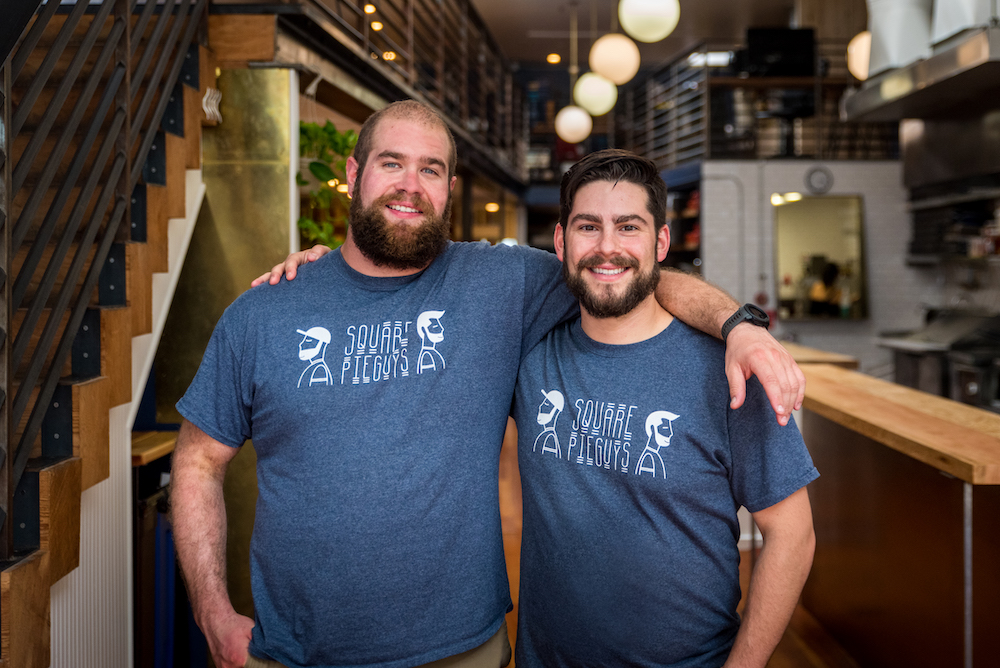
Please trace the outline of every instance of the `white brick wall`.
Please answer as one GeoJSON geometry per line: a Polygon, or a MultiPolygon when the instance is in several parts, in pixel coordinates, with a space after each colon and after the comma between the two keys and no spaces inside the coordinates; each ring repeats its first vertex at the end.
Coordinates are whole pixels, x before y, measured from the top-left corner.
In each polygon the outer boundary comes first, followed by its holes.
{"type": "Polygon", "coordinates": [[[962,298],[996,308],[1000,303],[1000,288],[968,295],[955,286],[956,279],[943,270],[907,267],[905,261],[910,234],[910,221],[899,161],[841,161],[820,163],[815,161],[777,160],[772,161],[707,161],[703,166],[701,235],[704,276],[744,302],[753,301],[758,292],[766,292],[769,309],[776,305],[772,194],[794,191],[806,193],[805,176],[809,169],[822,163],[834,176],[830,195],[860,195],[863,199],[865,265],[869,300],[869,319],[861,321],[778,322],[774,330],[777,336],[790,335],[803,345],[857,356],[864,372],[882,376],[891,373],[891,353],[873,343],[880,332],[921,327],[925,305],[942,306],[962,298]]]}

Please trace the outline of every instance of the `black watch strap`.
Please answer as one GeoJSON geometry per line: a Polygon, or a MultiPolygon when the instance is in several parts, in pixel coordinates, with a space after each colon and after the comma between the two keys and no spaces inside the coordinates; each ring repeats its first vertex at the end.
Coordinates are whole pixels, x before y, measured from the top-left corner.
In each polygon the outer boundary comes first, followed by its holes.
{"type": "Polygon", "coordinates": [[[742,306],[726,321],[722,327],[721,333],[723,341],[726,341],[729,333],[735,326],[743,322],[748,322],[765,328],[769,326],[769,319],[766,313],[760,307],[749,303],[742,306]]]}

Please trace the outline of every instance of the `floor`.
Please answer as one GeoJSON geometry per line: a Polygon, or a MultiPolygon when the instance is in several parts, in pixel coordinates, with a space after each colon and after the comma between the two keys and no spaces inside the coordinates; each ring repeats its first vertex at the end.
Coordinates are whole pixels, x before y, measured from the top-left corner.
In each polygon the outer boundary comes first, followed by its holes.
{"type": "MultiPolygon", "coordinates": [[[[769,663],[767,668],[858,668],[858,664],[831,638],[810,613],[799,605],[793,614],[791,622],[769,663]]],[[[516,641],[522,510],[520,477],[517,468],[516,429],[510,420],[501,453],[499,483],[501,517],[503,529],[504,547],[514,609],[506,618],[512,647],[516,641]]],[[[750,577],[749,552],[743,552],[740,569],[742,589],[746,592],[750,577]]]]}

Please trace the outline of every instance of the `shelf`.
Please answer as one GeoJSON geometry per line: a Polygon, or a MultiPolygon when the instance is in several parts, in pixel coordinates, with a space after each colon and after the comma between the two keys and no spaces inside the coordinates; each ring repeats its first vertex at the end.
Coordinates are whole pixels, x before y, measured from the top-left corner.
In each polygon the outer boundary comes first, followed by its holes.
{"type": "Polygon", "coordinates": [[[740,88],[769,89],[812,88],[818,83],[823,86],[832,86],[845,87],[848,82],[846,77],[749,77],[745,78],[726,76],[713,76],[709,78],[709,86],[740,88]]]}
{"type": "Polygon", "coordinates": [[[912,202],[907,206],[909,211],[916,211],[947,207],[954,204],[966,203],[994,199],[1000,199],[1000,188],[989,188],[965,193],[928,198],[912,202]]]}
{"type": "Polygon", "coordinates": [[[975,258],[962,255],[948,254],[943,253],[939,254],[908,254],[905,261],[908,266],[915,267],[935,267],[944,264],[975,266],[995,265],[1000,264],[1000,255],[991,255],[975,258]]]}
{"type": "Polygon", "coordinates": [[[173,452],[175,448],[178,435],[178,431],[159,431],[155,432],[134,432],[132,436],[131,456],[133,467],[146,465],[173,452]]]}

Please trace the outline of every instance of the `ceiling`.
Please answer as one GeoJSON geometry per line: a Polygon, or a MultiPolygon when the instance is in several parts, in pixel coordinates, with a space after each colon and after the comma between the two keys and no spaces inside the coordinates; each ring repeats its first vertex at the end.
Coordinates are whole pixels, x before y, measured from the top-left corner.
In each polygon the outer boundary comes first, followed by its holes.
{"type": "MultiPolygon", "coordinates": [[[[686,49],[702,42],[720,46],[742,44],[747,27],[788,27],[795,0],[680,0],[681,14],[678,28],[662,41],[652,44],[639,43],[643,67],[655,67],[686,49]]],[[[471,0],[507,58],[512,61],[526,63],[545,63],[546,55],[553,52],[560,53],[563,67],[569,64],[569,50],[570,0],[471,0]]],[[[617,0],[577,0],[580,71],[587,71],[587,56],[591,42],[592,16],[596,14],[596,38],[609,31],[613,12],[617,11],[617,0]]]]}

